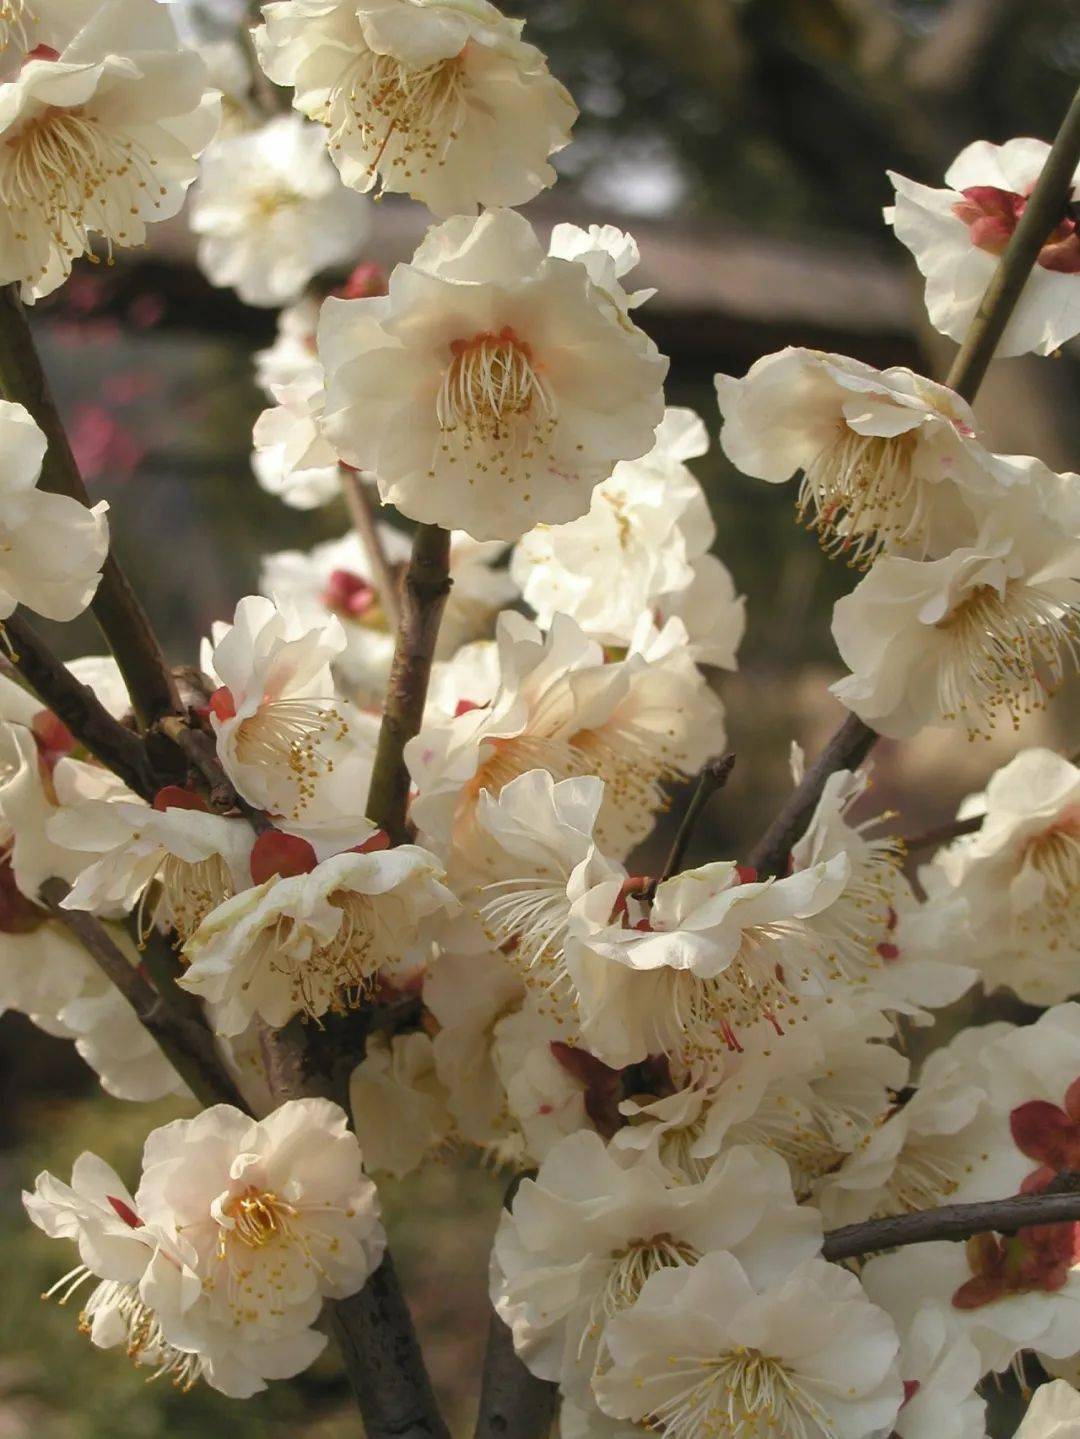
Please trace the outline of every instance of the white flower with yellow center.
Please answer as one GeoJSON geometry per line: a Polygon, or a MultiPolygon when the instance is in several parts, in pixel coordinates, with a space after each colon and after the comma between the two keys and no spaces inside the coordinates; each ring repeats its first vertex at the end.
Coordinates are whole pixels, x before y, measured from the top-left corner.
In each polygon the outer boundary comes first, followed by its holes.
{"type": "Polygon", "coordinates": [[[510,210],[491,210],[475,218],[454,219],[432,229],[410,262],[394,268],[387,297],[326,301],[319,329],[319,349],[326,371],[325,433],[343,460],[377,476],[382,497],[415,520],[466,529],[475,539],[515,540],[539,522],[562,524],[586,513],[593,487],[610,476],[616,464],[648,453],[663,412],[662,386],[668,363],[592,281],[585,262],[547,257],[528,221],[510,210]]]}
{"type": "Polygon", "coordinates": [[[494,666],[486,652],[474,675],[484,694],[460,694],[455,712],[433,704],[420,734],[406,746],[406,760],[418,791],[411,812],[424,842],[439,852],[472,859],[478,846],[481,858],[488,842],[476,834],[476,811],[482,790],[496,797],[506,783],[530,770],[544,769],[557,780],[595,774],[605,781],[604,801],[596,820],[595,837],[604,852],[621,858],[651,830],[654,815],[666,806],[663,783],[696,773],[709,755],[723,746],[724,709],[690,658],[684,626],[673,619],[659,634],[642,626],[626,659],[606,664],[602,647],[586,637],[570,617],[558,615],[546,635],[518,614],[506,610],[498,619],[494,666]]]}
{"type": "Polygon", "coordinates": [[[97,856],[79,876],[63,904],[66,908],[108,914],[126,912],[139,905],[139,929],[144,936],[154,925],[173,930],[185,941],[213,908],[251,883],[249,863],[254,834],[247,822],[207,813],[196,798],[185,791],[164,789],[152,807],[137,803],[89,801],[60,810],[49,822],[50,833],[67,847],[97,856]]]}
{"type": "Polygon", "coordinates": [[[184,947],[189,965],[180,983],[213,1006],[215,1028],[224,1035],[239,1035],[255,1015],[279,1028],[300,1012],[316,1019],[330,1010],[340,1011],[359,1004],[370,992],[380,971],[401,964],[420,940],[422,923],[437,915],[453,914],[458,903],[442,883],[443,870],[432,854],[411,844],[369,853],[349,852],[333,856],[305,872],[272,878],[235,896],[210,913],[184,947]]]}
{"type": "Polygon", "coordinates": [[[477,803],[475,860],[468,878],[457,885],[478,915],[494,947],[505,949],[522,977],[552,993],[553,1003],[566,1002],[568,983],[563,954],[573,905],[585,892],[600,884],[606,887],[613,907],[626,877],[624,868],[604,858],[592,837],[604,796],[604,782],[595,776],[572,777],[558,782],[545,770],[532,770],[506,784],[496,797],[483,789],[477,803]]]}
{"type": "Polygon", "coordinates": [[[975,418],[966,402],[949,389],[899,366],[882,371],[844,356],[792,347],[757,361],[742,380],[718,374],[716,381],[723,422],[720,439],[725,454],[742,472],[771,483],[784,483],[801,470],[798,517],[818,533],[824,548],[862,568],[883,550],[939,555],[960,543],[970,543],[978,527],[979,495],[995,492],[992,459],[975,440],[975,418]]]}
{"type": "MultiPolygon", "coordinates": [[[[657,432],[655,448],[642,460],[622,462],[593,492],[589,514],[564,525],[541,525],[524,536],[514,551],[512,573],[542,628],[549,628],[556,613],[569,614],[592,639],[615,647],[629,644],[643,615],[671,615],[673,600],[694,585],[699,573],[697,562],[705,556],[716,535],[702,489],[684,461],[704,454],[709,444],[703,422],[690,410],[669,408],[657,432]]],[[[744,626],[743,604],[728,581],[729,600],[709,617],[713,628],[728,630],[728,648],[733,655],[744,626]]]]}
{"type": "Polygon", "coordinates": [[[71,621],[84,611],[96,592],[108,546],[107,504],[103,501],[90,509],[72,498],[37,488],[47,447],[46,438],[24,406],[0,400],[0,625],[21,604],[50,620],[71,621]]]}
{"type": "Polygon", "coordinates": [[[357,1135],[368,1171],[401,1178],[415,1170],[448,1140],[452,1127],[447,1094],[437,1076],[431,1038],[421,1031],[393,1035],[371,1034],[366,1041],[364,1058],[350,1076],[349,1101],[357,1135]]]}
{"type": "Polygon", "coordinates": [[[834,607],[833,634],[842,658],[853,672],[832,686],[833,693],[868,725],[889,738],[908,738],[924,726],[963,727],[971,736],[987,735],[1004,716],[1016,727],[1025,715],[1042,709],[1076,662],[1080,629],[1080,543],[1073,524],[1052,500],[1027,490],[1002,503],[975,543],[938,560],[922,562],[894,556],[880,557],[857,587],[834,607]]]}
{"type": "Polygon", "coordinates": [[[41,46],[58,53],[101,7],[101,0],[0,0],[0,80],[8,80],[16,76],[26,58],[41,46]]]}
{"type": "Polygon", "coordinates": [[[220,139],[210,146],[204,156],[191,214],[191,228],[199,236],[198,263],[214,285],[235,288],[241,299],[252,305],[277,306],[295,301],[315,274],[356,259],[368,233],[367,202],[343,186],[326,155],[321,127],[305,124],[296,114],[276,117],[256,130],[220,139]]]}
{"type": "Polygon", "coordinates": [[[979,830],[938,853],[935,868],[947,878],[954,895],[968,902],[971,959],[992,986],[1008,985],[1026,1002],[1044,1005],[1058,1003],[1076,992],[1075,960],[1080,947],[1080,767],[1048,749],[1036,748],[1023,751],[992,777],[985,794],[965,802],[965,813],[985,815],[979,830]]]}
{"type": "Polygon", "coordinates": [[[205,647],[203,669],[219,681],[210,703],[210,718],[224,770],[246,800],[278,817],[286,827],[324,832],[356,829],[355,796],[366,792],[373,752],[375,723],[336,696],[330,666],[347,644],[340,622],[332,614],[309,626],[300,615],[259,596],[247,596],[239,602],[232,625],[215,625],[212,642],[205,647]]]}
{"type": "MultiPolygon", "coordinates": [[[[325,1298],[344,1298],[360,1290],[381,1260],[385,1244],[374,1186],[363,1172],[361,1150],[341,1108],[320,1098],[288,1101],[260,1122],[227,1105],[218,1105],[189,1120],[178,1120],[154,1131],[147,1139],[135,1208],[146,1222],[170,1227],[195,1252],[195,1265],[211,1310],[253,1340],[295,1335],[315,1319],[325,1298]]],[[[169,1323],[172,1296],[148,1283],[144,1291],[169,1323]]]]}
{"type": "Polygon", "coordinates": [[[750,882],[733,862],[718,862],[677,875],[659,884],[650,902],[632,896],[614,915],[604,885],[589,891],[573,906],[565,963],[577,992],[583,1042],[605,1062],[620,1067],[659,1052],[687,1062],[740,1046],[740,1030],[766,1020],[778,1036],[797,1024],[805,996],[825,994],[840,975],[807,921],[834,900],[846,879],[847,863],[840,856],[783,879],[750,882]]]}
{"type": "Polygon", "coordinates": [[[903,1392],[896,1363],[899,1340],[888,1315],[869,1302],[854,1274],[812,1257],[770,1282],[747,1270],[733,1253],[710,1253],[693,1268],[669,1270],[650,1279],[633,1308],[610,1322],[607,1332],[613,1367],[594,1382],[599,1407],[614,1417],[648,1421],[649,1429],[670,1439],[744,1439],[766,1432],[777,1439],[865,1439],[890,1430],[902,1404],[903,1392]]]}
{"type": "MultiPolygon", "coordinates": [[[[147,223],[175,215],[197,173],[196,158],[212,137],[218,122],[218,94],[208,90],[205,66],[197,55],[182,48],[167,10],[153,0],[105,0],[89,18],[80,4],[75,7],[70,30],[35,52],[0,90],[0,282],[20,282],[27,302],[53,291],[67,276],[76,257],[92,254],[93,237],[100,237],[110,257],[115,249],[143,244],[147,223]]],[[[33,3],[20,8],[22,17],[34,9],[33,3]]]]}
{"type": "Polygon", "coordinates": [[[329,151],[345,183],[355,189],[406,192],[440,216],[473,211],[476,206],[520,206],[555,181],[548,157],[566,146],[578,111],[563,86],[550,75],[543,54],[520,39],[522,23],[510,20],[486,0],[281,0],[263,6],[265,22],[254,34],[261,65],[275,82],[295,88],[294,106],[327,127],[329,151]]]}
{"type": "Polygon", "coordinates": [[[795,1205],[784,1164],[773,1156],[741,1147],[728,1150],[701,1183],[670,1187],[662,1171],[646,1161],[623,1167],[595,1133],[583,1132],[567,1137],[549,1151],[535,1180],[524,1180],[500,1222],[494,1246],[491,1291],[494,1307],[511,1329],[517,1353],[536,1376],[569,1386],[587,1383],[602,1356],[604,1335],[612,1319],[635,1303],[651,1276],[661,1270],[690,1268],[712,1249],[726,1249],[775,1279],[820,1248],[820,1216],[795,1205]]]}

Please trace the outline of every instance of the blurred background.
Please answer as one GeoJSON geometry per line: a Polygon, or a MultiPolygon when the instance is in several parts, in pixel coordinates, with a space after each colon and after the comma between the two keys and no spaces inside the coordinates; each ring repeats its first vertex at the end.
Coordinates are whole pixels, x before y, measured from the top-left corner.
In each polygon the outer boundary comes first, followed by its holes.
{"type": "MultiPolygon", "coordinates": [[[[615,223],[637,235],[644,257],[634,284],[659,290],[637,317],[672,360],[669,402],[697,407],[715,435],[714,372],[742,373],[758,356],[790,343],[841,351],[878,365],[905,364],[940,378],[953,348],[926,327],[916,268],[881,222],[889,168],[935,185],[957,151],[974,138],[1052,137],[1080,74],[1080,0],[517,0],[516,10],[583,111],[556,190],[526,208],[539,230],[561,220],[615,223]]],[[[71,282],[33,311],[33,322],[92,496],[110,501],[114,543],[175,663],[193,662],[199,636],[256,586],[264,552],[306,547],[345,532],[345,511],[291,511],[256,487],[249,464],[251,424],[264,403],[252,383],[251,352],[273,340],[275,313],[247,308],[200,278],[182,222],[157,228],[149,250],[125,254],[114,269],[80,264],[71,282]]],[[[75,1331],[75,1316],[37,1298],[59,1275],[64,1256],[24,1221],[17,1194],[45,1164],[65,1175],[79,1150],[95,1148],[130,1177],[147,1129],[180,1111],[169,1106],[130,1108],[104,1098],[72,1049],[10,1014],[0,1021],[0,1259],[8,1298],[0,1313],[0,1439],[155,1439],[155,1435],[338,1436],[359,1430],[333,1359],[248,1404],[147,1384],[118,1354],[96,1355],[75,1331]]],[[[787,790],[790,741],[814,751],[841,716],[825,687],[840,672],[828,633],[831,604],[854,580],[793,523],[793,491],[740,478],[716,451],[694,465],[715,509],[718,552],[748,600],[749,626],[739,674],[720,678],[738,770],[698,833],[696,858],[742,852],[787,790]]],[[[487,1322],[484,1269],[503,1182],[451,1155],[416,1180],[385,1189],[402,1267],[456,1431],[465,1434],[487,1322]]],[[[914,834],[940,822],[1023,742],[1080,750],[1080,710],[1075,689],[1021,732],[976,745],[931,731],[905,746],[879,745],[872,811],[902,808],[901,831],[914,834]]],[[[1079,355],[1000,362],[984,386],[976,409],[995,449],[1036,454],[1056,468],[1080,468],[1079,355]]],[[[377,209],[367,257],[388,266],[411,254],[426,222],[422,207],[389,199],[377,209]]],[[[178,5],[193,31],[208,41],[231,34],[243,7],[225,0],[178,5]]],[[[101,643],[88,620],[51,634],[64,655],[99,652],[101,643]]],[[[1011,1432],[1007,1398],[995,1423],[1011,1432]]]]}

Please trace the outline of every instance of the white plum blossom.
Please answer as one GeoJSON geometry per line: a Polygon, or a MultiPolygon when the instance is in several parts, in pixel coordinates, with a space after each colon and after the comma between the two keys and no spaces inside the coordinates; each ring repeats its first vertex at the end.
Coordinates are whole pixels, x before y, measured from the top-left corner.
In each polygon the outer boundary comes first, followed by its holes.
{"type": "Polygon", "coordinates": [[[660,634],[642,629],[625,659],[606,664],[601,646],[586,637],[569,617],[559,615],[546,635],[518,614],[507,610],[498,619],[494,667],[486,656],[469,670],[490,693],[463,696],[450,713],[433,706],[420,733],[406,746],[405,757],[418,792],[410,811],[425,844],[439,852],[467,855],[475,844],[476,809],[482,789],[495,796],[509,780],[540,767],[559,779],[593,773],[605,781],[605,797],[596,825],[596,837],[604,852],[619,858],[650,831],[653,815],[665,806],[662,782],[694,774],[724,740],[723,708],[689,657],[684,627],[673,619],[660,634]]]}
{"type": "Polygon", "coordinates": [[[984,1371],[977,1348],[959,1333],[943,1312],[932,1305],[917,1311],[902,1333],[898,1366],[904,1386],[904,1403],[894,1423],[894,1432],[902,1439],[921,1439],[932,1434],[941,1439],[982,1439],[986,1432],[986,1402],[976,1389],[984,1371]]]}
{"type": "Polygon", "coordinates": [[[1080,1396],[1074,1386],[1061,1378],[1038,1387],[1031,1399],[1023,1420],[1017,1432],[1018,1439],[1074,1439],[1080,1432],[1080,1396]]]}
{"type": "MultiPolygon", "coordinates": [[[[173,1228],[193,1251],[210,1309],[252,1337],[272,1340],[294,1334],[314,1321],[325,1297],[344,1298],[358,1291],[381,1261],[385,1243],[374,1186],[363,1172],[361,1151],[340,1107],[320,1098],[289,1101],[258,1122],[229,1105],[216,1105],[192,1119],[174,1121],[154,1131],[147,1140],[134,1208],[147,1224],[173,1228]]],[[[163,1287],[158,1308],[163,1312],[170,1301],[163,1287]]],[[[148,1283],[145,1296],[154,1303],[156,1284],[148,1283]]]]}
{"type": "Polygon", "coordinates": [[[716,382],[723,422],[720,438],[725,455],[744,473],[771,483],[784,483],[801,471],[798,516],[819,534],[824,548],[862,567],[882,550],[937,556],[974,539],[982,513],[979,501],[998,488],[991,458],[975,439],[975,420],[969,404],[951,390],[900,366],[883,371],[841,355],[791,348],[758,359],[742,380],[718,374],[716,382]]]}
{"type": "Polygon", "coordinates": [[[219,139],[209,147],[203,158],[191,214],[191,228],[199,237],[198,262],[214,285],[234,288],[246,304],[277,307],[295,301],[315,274],[356,258],[368,234],[368,206],[357,194],[343,187],[325,152],[323,131],[292,114],[273,118],[255,130],[219,139]]]}
{"type": "Polygon", "coordinates": [[[938,560],[922,561],[889,555],[879,558],[853,592],[834,607],[833,635],[842,658],[852,672],[832,686],[833,694],[872,728],[891,738],[908,738],[924,726],[963,727],[972,735],[986,735],[1004,713],[1016,727],[1023,715],[1042,708],[1076,659],[1080,606],[1080,537],[1060,498],[1040,485],[1038,493],[1021,492],[998,508],[975,541],[938,560]]]}
{"type": "Polygon", "coordinates": [[[257,385],[270,400],[274,399],[275,387],[289,385],[298,380],[314,377],[321,379],[322,369],[317,353],[316,340],[320,303],[313,295],[307,294],[294,303],[283,308],[278,315],[275,340],[270,346],[254,354],[254,376],[257,385]]]}
{"type": "Polygon", "coordinates": [[[69,621],[83,612],[95,594],[108,547],[107,502],[101,501],[91,509],[72,498],[37,488],[48,442],[24,406],[0,399],[0,624],[21,604],[49,619],[69,621]]]}
{"type": "Polygon", "coordinates": [[[352,796],[366,791],[373,751],[373,731],[370,722],[354,707],[336,697],[330,666],[347,644],[338,618],[329,614],[316,624],[307,624],[300,615],[259,596],[247,596],[238,603],[232,625],[216,625],[202,666],[219,681],[210,703],[210,719],[222,765],[243,798],[280,818],[285,827],[316,831],[355,832],[357,842],[367,837],[363,822],[357,822],[352,796]]]}
{"type": "Polygon", "coordinates": [[[574,904],[584,893],[603,885],[614,907],[627,876],[623,867],[604,858],[592,836],[604,798],[604,782],[595,776],[571,777],[558,782],[546,770],[531,770],[507,783],[495,797],[485,789],[480,792],[476,809],[472,872],[467,893],[494,946],[508,949],[510,960],[525,978],[560,997],[567,984],[564,950],[574,904]]]}
{"type": "Polygon", "coordinates": [[[724,1249],[773,1280],[820,1249],[820,1220],[815,1211],[795,1205],[784,1164],[775,1157],[747,1148],[728,1149],[701,1183],[668,1186],[662,1171],[647,1161],[622,1167],[596,1134],[581,1132],[567,1137],[549,1151],[535,1180],[526,1179],[501,1217],[493,1251],[491,1295],[496,1310],[511,1330],[518,1355],[536,1376],[568,1384],[588,1379],[601,1357],[608,1322],[635,1302],[651,1275],[660,1270],[689,1268],[711,1250],[724,1249]]]}
{"type": "Polygon", "coordinates": [[[350,1109],[367,1168],[374,1173],[387,1173],[398,1179],[410,1173],[443,1144],[451,1132],[452,1122],[445,1091],[437,1075],[431,1037],[421,1031],[385,1036],[377,1033],[368,1037],[363,1061],[352,1072],[349,1089],[350,1109]]]}
{"type": "Polygon", "coordinates": [[[625,1066],[658,1051],[679,1059],[706,1056],[726,1046],[738,1050],[740,1029],[766,1019],[778,1036],[796,1023],[804,996],[825,994],[836,976],[832,960],[807,921],[835,900],[846,879],[846,866],[839,856],[781,879],[751,879],[733,862],[715,862],[664,880],[644,902],[631,894],[615,915],[604,885],[588,891],[574,906],[565,963],[577,992],[584,1044],[607,1063],[625,1066]]]}
{"type": "MultiPolygon", "coordinates": [[[[1016,137],[999,146],[980,139],[964,148],[945,173],[945,189],[932,188],[890,172],[897,199],[884,213],[899,239],[911,251],[926,282],[925,302],[934,327],[958,342],[964,339],[1000,258],[1026,208],[1031,192],[1045,165],[1051,147],[1042,140],[1016,137]]],[[[996,348],[997,356],[1010,356],[1032,351],[1048,355],[1080,332],[1080,242],[1074,205],[1080,194],[1080,168],[1072,178],[1070,195],[1056,225],[1044,242],[996,348]]]]}
{"type": "Polygon", "coordinates": [[[50,834],[70,849],[97,855],[78,876],[63,904],[65,908],[107,913],[126,912],[139,904],[140,930],[144,933],[155,925],[174,930],[185,941],[214,907],[251,883],[249,864],[254,835],[247,822],[209,813],[197,796],[174,787],[161,790],[152,807],[141,803],[89,801],[62,809],[47,823],[50,834]]]}
{"type": "Polygon", "coordinates": [[[259,416],[252,433],[251,467],[262,489],[296,510],[317,510],[341,495],[341,474],[336,453],[322,433],[322,419],[326,396],[321,373],[302,376],[284,385],[274,385],[272,392],[274,403],[259,416]]]}
{"type": "Polygon", "coordinates": [[[493,210],[433,227],[410,262],[394,268],[386,297],[326,301],[319,328],[319,349],[326,371],[325,433],[341,459],[377,476],[381,497],[415,520],[465,529],[476,539],[515,540],[538,522],[564,523],[586,512],[594,486],[609,477],[618,461],[638,458],[651,449],[663,411],[662,386],[668,363],[592,282],[585,262],[547,257],[528,221],[510,210],[493,210]]]}
{"type": "Polygon", "coordinates": [[[295,108],[326,126],[329,151],[346,185],[364,192],[373,188],[409,194],[440,216],[472,211],[476,206],[518,206],[531,199],[556,178],[548,157],[566,146],[578,111],[563,86],[550,75],[543,54],[521,39],[522,22],[509,20],[488,0],[359,0],[276,0],[263,6],[264,23],[254,34],[261,65],[275,82],[295,88],[295,108]]]}
{"type": "MultiPolygon", "coordinates": [[[[175,215],[197,173],[197,159],[218,125],[218,94],[208,89],[205,66],[199,56],[181,46],[168,12],[153,0],[104,0],[89,15],[82,1],[70,7],[66,24],[55,23],[51,41],[40,41],[18,72],[0,84],[0,283],[20,282],[23,301],[29,302],[51,292],[69,275],[74,259],[92,252],[93,237],[100,236],[110,257],[115,249],[143,244],[147,223],[175,215]]],[[[58,6],[48,5],[48,14],[58,18],[58,6]]]]}
{"type": "MultiPolygon", "coordinates": [[[[340,539],[317,544],[310,551],[288,550],[263,556],[261,590],[280,604],[289,605],[314,625],[329,611],[340,619],[348,644],[332,663],[343,689],[363,706],[378,707],[385,694],[394,644],[363,543],[353,529],[340,539]]],[[[463,531],[451,532],[450,572],[453,585],[440,626],[435,654],[439,660],[450,660],[462,646],[489,633],[499,610],[515,598],[518,590],[504,569],[497,567],[506,547],[498,542],[477,542],[463,531]]],[[[393,571],[403,568],[409,556],[409,540],[402,530],[380,522],[378,532],[384,553],[393,571]]]]}
{"type": "Polygon", "coordinates": [[[710,1253],[694,1267],[671,1268],[650,1278],[633,1307],[612,1320],[606,1331],[613,1364],[593,1385],[600,1407],[613,1416],[641,1421],[669,1439],[768,1432],[777,1439],[864,1439],[889,1431],[901,1407],[903,1392],[896,1365],[898,1338],[888,1315],[868,1301],[856,1277],[840,1267],[809,1257],[772,1282],[761,1280],[731,1253],[710,1253]]]}
{"type": "Polygon", "coordinates": [[[1046,748],[1026,749],[993,775],[985,793],[964,804],[964,814],[984,816],[978,830],[939,852],[934,863],[957,897],[967,901],[970,962],[978,966],[989,986],[1007,986],[1028,1003],[1055,1004],[1077,992],[1075,966],[1080,947],[1080,767],[1046,748]]]}
{"type": "Polygon", "coordinates": [[[329,1010],[353,1007],[371,992],[380,971],[403,964],[412,948],[420,942],[422,922],[457,909],[453,894],[442,884],[443,870],[433,855],[414,845],[402,845],[397,848],[337,854],[317,865],[311,850],[307,869],[273,876],[217,906],[204,920],[184,947],[189,964],[180,983],[212,1004],[216,1029],[227,1036],[241,1034],[255,1014],[278,1028],[299,1012],[317,1018],[329,1010]]]}
{"type": "Polygon", "coordinates": [[[810,1000],[802,1005],[800,1023],[779,1037],[766,1019],[739,1029],[739,1049],[721,1049],[695,1061],[683,1074],[677,1068],[657,1099],[640,1096],[623,1100],[618,1109],[627,1121],[610,1142],[617,1153],[652,1153],[674,1181],[701,1179],[724,1148],[733,1144],[757,1145],[777,1153],[788,1165],[792,1186],[800,1200],[812,1194],[818,1182],[875,1133],[908,1078],[908,1062],[889,1042],[895,1034],[886,1017],[871,1009],[854,1009],[842,1001],[810,1000]]]}
{"type": "MultiPolygon", "coordinates": [[[[704,454],[709,444],[704,424],[691,410],[669,408],[657,431],[655,448],[643,459],[619,463],[612,475],[593,490],[589,514],[563,525],[541,525],[524,536],[515,549],[511,571],[542,629],[550,628],[556,613],[569,614],[591,638],[610,646],[628,645],[643,614],[670,615],[674,599],[693,586],[700,572],[697,566],[716,536],[703,491],[684,461],[704,454]]],[[[715,629],[727,632],[726,650],[734,655],[745,625],[744,609],[728,576],[728,598],[710,618],[715,629]]]]}

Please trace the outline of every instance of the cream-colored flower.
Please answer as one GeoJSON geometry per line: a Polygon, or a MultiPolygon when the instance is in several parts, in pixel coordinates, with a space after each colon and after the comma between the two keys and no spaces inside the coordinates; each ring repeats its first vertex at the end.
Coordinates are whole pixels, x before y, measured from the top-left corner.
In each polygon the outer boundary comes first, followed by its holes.
{"type": "Polygon", "coordinates": [[[520,38],[523,23],[509,20],[485,0],[290,0],[263,5],[264,23],[254,34],[260,62],[272,80],[295,88],[294,106],[327,127],[329,151],[346,185],[358,190],[402,191],[423,202],[439,217],[471,211],[477,206],[520,206],[555,181],[549,157],[566,146],[578,111],[563,86],[549,74],[543,54],[520,38]]]}

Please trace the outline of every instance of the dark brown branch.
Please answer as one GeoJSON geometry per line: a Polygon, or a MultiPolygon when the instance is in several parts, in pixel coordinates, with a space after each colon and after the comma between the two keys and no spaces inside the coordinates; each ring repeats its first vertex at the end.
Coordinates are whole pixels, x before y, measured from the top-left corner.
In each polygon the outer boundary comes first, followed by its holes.
{"type": "Polygon", "coordinates": [[[970,402],[975,397],[1039,253],[1050,234],[1061,221],[1071,194],[1072,178],[1080,161],[1080,93],[1078,89],[1016,228],[1000,260],[965,339],[952,364],[945,383],[970,402]]]}
{"type": "MultiPolygon", "coordinates": [[[[532,1374],[516,1354],[510,1330],[497,1313],[492,1312],[486,1346],[475,1439],[546,1439],[552,1428],[557,1396],[557,1386],[532,1374]]],[[[521,1181],[528,1176],[522,1174],[515,1177],[509,1186],[504,1201],[504,1207],[509,1209],[521,1181]]]]}
{"type": "Polygon", "coordinates": [[[451,587],[449,572],[450,533],[438,527],[424,524],[417,529],[401,595],[401,618],[367,804],[367,816],[398,843],[407,838],[406,815],[410,778],[403,756],[405,746],[420,730],[440,622],[451,587]]]}
{"type": "Polygon", "coordinates": [[[217,1056],[212,1033],[201,1018],[171,1006],[136,967],[132,966],[95,915],[60,907],[69,887],[62,880],[50,879],[41,888],[41,899],[53,916],[78,938],[94,961],[132,1007],[140,1021],[193,1093],[204,1104],[227,1103],[246,1110],[245,1103],[217,1056]]]}
{"type": "Polygon", "coordinates": [[[399,581],[387,558],[378,529],[377,512],[372,500],[370,485],[360,473],[343,464],[340,468],[342,489],[351,520],[369,564],[373,583],[390,629],[396,633],[400,623],[399,581]]]}
{"type": "Polygon", "coordinates": [[[804,834],[829,777],[838,770],[856,770],[867,757],[879,736],[852,713],[831,738],[761,839],[747,857],[747,863],[763,876],[777,876],[786,873],[788,857],[795,842],[804,834]]]}
{"type": "MultiPolygon", "coordinates": [[[[64,494],[88,506],[90,502],[40,361],[16,285],[0,286],[0,389],[6,399],[24,405],[45,435],[48,443],[40,484],[43,490],[64,494]]],[[[147,618],[110,549],[91,608],[124,677],[137,719],[144,728],[164,714],[179,712],[181,707],[175,683],[147,618]]]]}
{"type": "Polygon", "coordinates": [[[348,1378],[363,1420],[366,1439],[449,1439],[449,1430],[442,1419],[389,1252],[359,1294],[327,1304],[332,1327],[341,1350],[348,1378]]]}
{"type": "Polygon", "coordinates": [[[904,840],[905,850],[910,854],[929,849],[936,849],[960,837],[977,832],[981,828],[984,816],[978,815],[965,819],[955,820],[904,840]]]}
{"type": "Polygon", "coordinates": [[[29,624],[18,609],[4,623],[14,665],[43,705],[55,714],[82,745],[144,799],[151,800],[158,787],[144,741],[120,723],[104,708],[90,687],[81,683],[57,658],[29,624]]]}
{"type": "Polygon", "coordinates": [[[701,770],[695,791],[690,801],[663,869],[657,881],[660,884],[680,872],[695,829],[705,808],[714,795],[725,787],[735,766],[736,758],[735,753],[730,753],[709,760],[701,770]]]}
{"type": "Polygon", "coordinates": [[[1018,1196],[989,1202],[950,1205],[846,1226],[826,1234],[822,1253],[827,1260],[836,1261],[909,1245],[940,1240],[961,1241],[983,1233],[1010,1233],[1027,1226],[1080,1221],[1080,1193],[1063,1187],[1062,1191],[1018,1196]]]}

